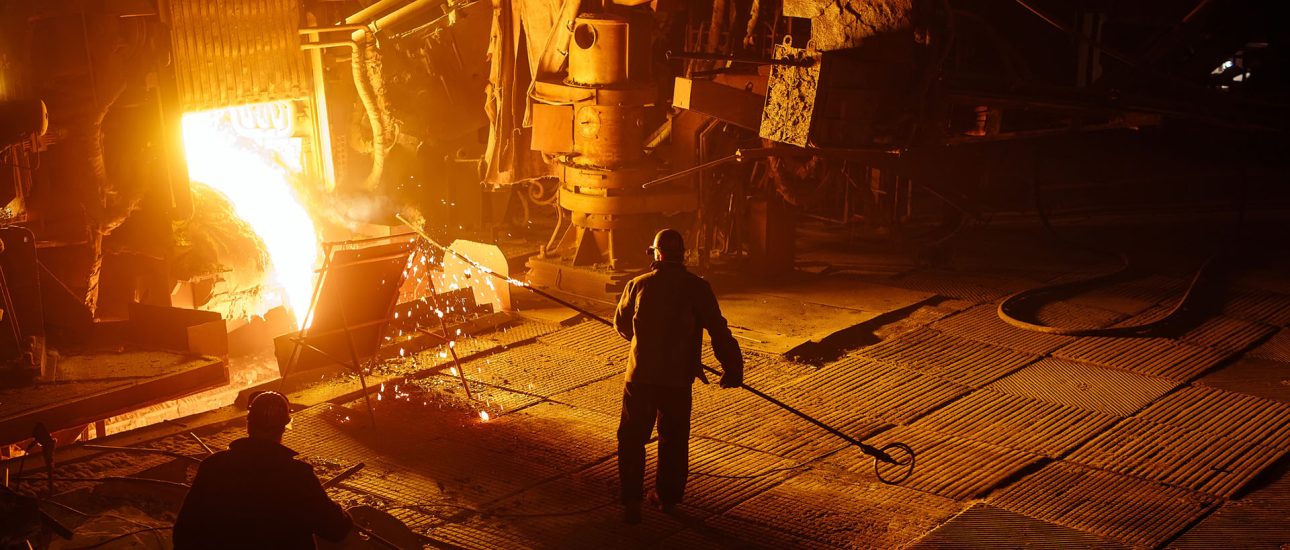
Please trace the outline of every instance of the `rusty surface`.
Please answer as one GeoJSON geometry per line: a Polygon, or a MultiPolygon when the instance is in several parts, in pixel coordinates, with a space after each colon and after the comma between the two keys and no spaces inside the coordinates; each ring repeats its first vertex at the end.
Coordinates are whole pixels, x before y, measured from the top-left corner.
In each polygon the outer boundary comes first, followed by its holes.
{"type": "Polygon", "coordinates": [[[1215,497],[1118,474],[1058,461],[1048,465],[988,499],[988,504],[1048,522],[1073,528],[1133,546],[1154,547],[1160,545],[1209,512],[1218,501],[1215,497]]]}
{"type": "Polygon", "coordinates": [[[1048,358],[1028,366],[990,385],[990,389],[1067,406],[1121,416],[1128,416],[1177,386],[1178,382],[1117,370],[1048,358]]]}

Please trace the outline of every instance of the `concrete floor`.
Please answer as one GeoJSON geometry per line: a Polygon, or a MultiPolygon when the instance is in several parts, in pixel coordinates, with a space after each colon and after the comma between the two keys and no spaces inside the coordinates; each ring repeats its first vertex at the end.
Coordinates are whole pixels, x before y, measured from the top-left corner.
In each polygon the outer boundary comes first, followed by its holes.
{"type": "MultiPolygon", "coordinates": [[[[811,239],[808,227],[802,265],[825,266],[793,280],[798,287],[835,289],[815,296],[778,294],[759,308],[732,308],[731,323],[775,336],[745,338],[749,384],[874,445],[903,441],[918,453],[914,474],[897,486],[877,482],[872,460],[851,445],[743,391],[696,385],[690,475],[686,502],[672,515],[647,510],[641,526],[623,525],[616,502],[615,427],[627,346],[605,327],[589,320],[566,325],[530,319],[460,346],[478,403],[468,403],[436,349],[380,368],[371,417],[352,380],[334,381],[294,393],[293,402],[304,404],[286,440],[326,478],[359,461],[367,466],[331,491],[346,505],[369,505],[399,518],[430,547],[505,548],[855,548],[1283,547],[1290,542],[1290,270],[1281,249],[1254,248],[1197,316],[1168,334],[1137,338],[1071,337],[1022,331],[1000,321],[994,311],[1001,298],[1016,291],[1114,266],[1113,260],[1062,248],[1032,230],[990,229],[963,234],[940,264],[866,274],[864,256],[844,242],[811,239]],[[763,349],[795,335],[809,339],[781,354],[763,349]],[[757,322],[758,315],[796,320],[792,327],[757,322]],[[850,302],[828,296],[862,287],[850,302]]],[[[1139,262],[1133,276],[1038,307],[1036,320],[1066,326],[1112,326],[1156,318],[1176,301],[1192,271],[1219,240],[1200,225],[1156,225],[1072,230],[1089,239],[1130,250],[1139,262]]],[[[164,525],[179,500],[176,492],[126,483],[86,485],[63,481],[59,500],[78,507],[134,514],[144,525],[164,525]]],[[[163,456],[105,453],[65,465],[62,472],[184,480],[193,468],[163,456]]],[[[242,435],[236,420],[217,423],[195,419],[183,430],[138,444],[199,456],[204,452],[187,428],[213,448],[242,435]]],[[[711,276],[719,292],[751,300],[770,291],[740,284],[738,273],[711,276]]],[[[164,546],[160,530],[117,542],[164,546]]]]}

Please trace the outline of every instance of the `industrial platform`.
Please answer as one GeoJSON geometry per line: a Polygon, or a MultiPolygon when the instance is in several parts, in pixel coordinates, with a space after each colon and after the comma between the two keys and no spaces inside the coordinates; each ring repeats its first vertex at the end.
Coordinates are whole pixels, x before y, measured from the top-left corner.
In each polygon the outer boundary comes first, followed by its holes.
{"type": "MultiPolygon", "coordinates": [[[[476,401],[468,402],[437,348],[382,366],[371,379],[371,414],[355,381],[334,381],[291,394],[301,408],[285,441],[325,479],[360,461],[367,466],[330,491],[345,505],[369,505],[399,518],[431,548],[1134,548],[1278,548],[1290,541],[1290,328],[1290,271],[1283,256],[1232,272],[1212,310],[1177,334],[1135,338],[1077,337],[1024,332],[1001,321],[993,309],[1010,292],[1093,271],[1106,261],[1076,253],[1028,261],[1054,249],[1041,237],[1009,240],[1004,255],[999,234],[983,231],[964,236],[964,253],[946,265],[910,269],[894,275],[859,275],[840,270],[794,280],[792,291],[724,286],[720,273],[712,278],[725,303],[750,302],[757,308],[728,307],[731,325],[743,327],[748,383],[872,445],[903,441],[917,452],[916,469],[901,485],[885,485],[874,478],[872,461],[856,448],[743,391],[696,385],[689,487],[684,503],[672,515],[647,510],[640,526],[621,524],[616,495],[615,431],[627,345],[606,326],[581,318],[560,324],[529,318],[457,346],[476,401]]],[[[1150,247],[1156,259],[1149,272],[1047,305],[1036,314],[1051,324],[1109,326],[1157,316],[1183,289],[1203,239],[1150,247]]],[[[141,522],[164,528],[125,539],[137,546],[165,548],[177,492],[57,481],[61,501],[113,511],[127,500],[141,522]]],[[[244,434],[236,414],[226,412],[183,420],[183,429],[132,436],[131,444],[199,457],[244,434]]],[[[168,456],[110,452],[71,458],[62,471],[186,481],[194,468],[168,456]]],[[[1139,231],[1133,246],[1178,228],[1139,231]]],[[[73,524],[79,518],[50,509],[73,524]]]]}

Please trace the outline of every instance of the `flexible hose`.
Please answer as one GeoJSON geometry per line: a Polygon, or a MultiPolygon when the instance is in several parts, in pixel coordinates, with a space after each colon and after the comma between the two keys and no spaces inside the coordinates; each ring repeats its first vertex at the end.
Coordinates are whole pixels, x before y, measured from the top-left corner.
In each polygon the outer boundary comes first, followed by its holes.
{"type": "MultiPolygon", "coordinates": [[[[1009,325],[1026,330],[1049,334],[1075,336],[1144,336],[1174,322],[1194,300],[1197,288],[1217,258],[1222,254],[1222,249],[1210,255],[1195,272],[1180,300],[1163,316],[1156,320],[1135,325],[1103,328],[1076,328],[1056,327],[1034,323],[1017,318],[1013,313],[1023,304],[1029,303],[1038,296],[1092,285],[1118,277],[1130,269],[1131,261],[1125,253],[1113,253],[1070,240],[1057,232],[1050,222],[1042,201],[1039,157],[1037,153],[1035,164],[1035,174],[1032,180],[1036,212],[1041,223],[1047,232],[1058,240],[1070,246],[1103,255],[1113,255],[1119,258],[1120,266],[1109,272],[1080,280],[1043,286],[1014,293],[1003,300],[997,308],[997,316],[1009,325]]],[[[1245,213],[1246,201],[1242,192],[1237,228],[1239,232],[1245,213]]]]}

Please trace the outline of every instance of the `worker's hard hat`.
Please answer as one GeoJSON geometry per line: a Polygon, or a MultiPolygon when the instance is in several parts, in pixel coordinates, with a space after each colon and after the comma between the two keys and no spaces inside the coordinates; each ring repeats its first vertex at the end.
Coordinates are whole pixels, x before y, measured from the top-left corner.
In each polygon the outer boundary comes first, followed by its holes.
{"type": "Polygon", "coordinates": [[[272,391],[266,391],[258,394],[251,401],[247,418],[248,428],[258,430],[262,429],[266,431],[280,431],[286,428],[291,421],[289,402],[282,394],[272,391]]]}
{"type": "Polygon", "coordinates": [[[674,229],[667,228],[659,231],[655,236],[653,243],[649,250],[659,250],[665,255],[671,257],[675,257],[684,255],[685,249],[684,241],[680,232],[674,229]]]}

